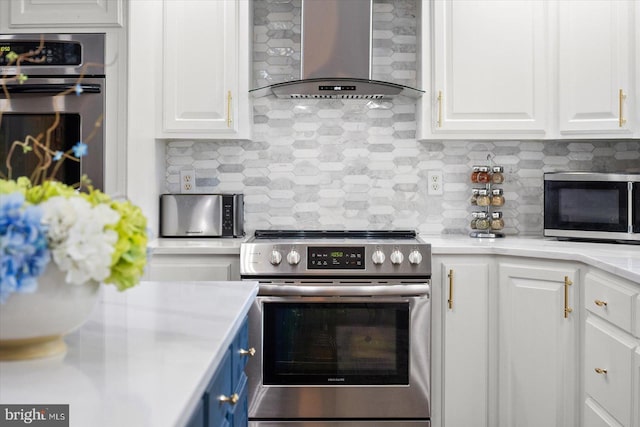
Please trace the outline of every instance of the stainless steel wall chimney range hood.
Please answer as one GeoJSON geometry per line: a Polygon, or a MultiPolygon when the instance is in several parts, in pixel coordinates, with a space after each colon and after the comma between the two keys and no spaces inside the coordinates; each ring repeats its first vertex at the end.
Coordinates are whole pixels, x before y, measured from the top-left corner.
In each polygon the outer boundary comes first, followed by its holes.
{"type": "Polygon", "coordinates": [[[251,90],[252,94],[257,97],[273,94],[280,98],[327,98],[378,99],[401,95],[416,98],[422,95],[424,91],[395,83],[375,80],[371,76],[372,48],[372,0],[302,0],[301,31],[301,79],[289,81],[251,90]]]}

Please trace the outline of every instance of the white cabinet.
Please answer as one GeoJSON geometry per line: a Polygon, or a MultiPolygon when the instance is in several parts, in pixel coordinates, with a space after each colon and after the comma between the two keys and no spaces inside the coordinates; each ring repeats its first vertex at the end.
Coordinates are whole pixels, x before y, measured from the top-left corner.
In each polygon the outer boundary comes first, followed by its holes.
{"type": "Polygon", "coordinates": [[[547,50],[545,42],[548,31],[547,2],[531,0],[498,1],[436,0],[433,4],[433,89],[423,97],[430,98],[431,118],[422,117],[431,122],[430,130],[436,136],[449,133],[474,135],[477,139],[482,133],[512,135],[521,133],[536,134],[539,139],[545,136],[547,95],[547,50]]]}
{"type": "Polygon", "coordinates": [[[249,8],[252,3],[247,0],[175,0],[163,2],[162,99],[161,125],[157,136],[161,138],[195,138],[228,139],[249,138],[252,127],[248,92],[249,88],[250,36],[249,8]]]}
{"type": "Polygon", "coordinates": [[[571,134],[610,134],[622,137],[631,137],[636,122],[634,117],[635,99],[633,76],[634,63],[633,34],[630,29],[633,22],[633,1],[594,0],[590,1],[558,1],[558,98],[559,132],[564,136],[571,134]]]}
{"type": "Polygon", "coordinates": [[[239,255],[197,254],[154,254],[145,272],[145,280],[162,281],[231,281],[240,280],[239,265],[239,255]]]}
{"type": "Polygon", "coordinates": [[[503,259],[498,262],[499,292],[498,354],[500,362],[498,388],[498,399],[499,427],[533,426],[564,427],[577,425],[576,413],[577,389],[577,372],[579,365],[577,359],[579,315],[580,311],[577,299],[578,289],[579,269],[573,264],[519,260],[514,262],[503,259]]]}
{"type": "Polygon", "coordinates": [[[600,271],[593,270],[587,273],[584,280],[585,288],[584,306],[587,318],[585,324],[583,381],[585,394],[584,416],[585,426],[611,425],[628,427],[640,425],[639,413],[640,397],[638,363],[638,354],[640,342],[633,336],[636,326],[633,321],[640,291],[636,285],[600,271]]]}
{"type": "Polygon", "coordinates": [[[43,27],[81,27],[94,26],[99,27],[124,26],[124,9],[123,0],[9,0],[9,28],[34,28],[34,32],[43,27]]]}
{"type": "Polygon", "coordinates": [[[495,308],[490,300],[490,265],[488,260],[481,257],[463,257],[443,260],[441,267],[444,281],[441,285],[443,290],[443,342],[442,353],[444,386],[443,391],[443,425],[450,427],[464,427],[468,426],[485,427],[492,425],[489,421],[489,366],[490,362],[489,357],[494,355],[490,346],[490,310],[495,308]]]}

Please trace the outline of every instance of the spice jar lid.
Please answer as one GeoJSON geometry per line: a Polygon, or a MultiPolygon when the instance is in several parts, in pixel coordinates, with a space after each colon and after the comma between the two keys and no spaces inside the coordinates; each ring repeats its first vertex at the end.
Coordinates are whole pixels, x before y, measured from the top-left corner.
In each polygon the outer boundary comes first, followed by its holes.
{"type": "Polygon", "coordinates": [[[472,188],[472,195],[476,195],[477,196],[482,189],[474,188],[472,188]]]}
{"type": "Polygon", "coordinates": [[[493,166],[492,170],[494,174],[495,173],[500,173],[504,172],[504,170],[503,166],[493,166]]]}
{"type": "Polygon", "coordinates": [[[494,189],[492,189],[492,195],[497,196],[497,195],[501,195],[503,194],[503,190],[498,188],[494,189]]]}
{"type": "Polygon", "coordinates": [[[494,212],[492,212],[491,215],[492,219],[498,219],[502,218],[502,212],[498,211],[494,212]]]}
{"type": "Polygon", "coordinates": [[[478,195],[483,196],[488,196],[489,194],[489,190],[485,189],[478,189],[478,195]]]}
{"type": "Polygon", "coordinates": [[[480,167],[482,166],[473,165],[475,166],[472,166],[472,171],[474,172],[478,172],[480,167]]]}
{"type": "Polygon", "coordinates": [[[487,166],[478,166],[478,171],[481,172],[489,172],[490,168],[487,166]]]}
{"type": "Polygon", "coordinates": [[[472,216],[473,218],[482,219],[488,219],[488,214],[485,212],[472,212],[472,216]]]}

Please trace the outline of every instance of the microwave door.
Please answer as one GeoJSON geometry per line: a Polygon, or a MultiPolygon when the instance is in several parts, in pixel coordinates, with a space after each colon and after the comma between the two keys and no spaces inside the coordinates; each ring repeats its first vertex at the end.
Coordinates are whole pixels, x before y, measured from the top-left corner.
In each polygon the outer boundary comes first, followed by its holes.
{"type": "Polygon", "coordinates": [[[548,230],[577,230],[582,231],[627,233],[629,221],[628,201],[629,195],[627,182],[561,181],[545,181],[544,220],[544,228],[548,230]]]}

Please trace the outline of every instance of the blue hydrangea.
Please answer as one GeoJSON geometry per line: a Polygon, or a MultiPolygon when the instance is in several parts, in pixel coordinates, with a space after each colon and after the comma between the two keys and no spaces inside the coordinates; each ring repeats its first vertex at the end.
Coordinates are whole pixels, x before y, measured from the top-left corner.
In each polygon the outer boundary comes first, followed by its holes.
{"type": "Polygon", "coordinates": [[[46,236],[46,226],[41,224],[42,210],[39,206],[25,206],[24,194],[16,193],[0,195],[0,303],[4,303],[12,292],[33,292],[37,287],[37,278],[41,275],[50,259],[46,236]]]}

